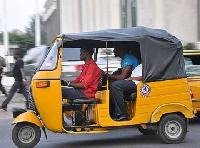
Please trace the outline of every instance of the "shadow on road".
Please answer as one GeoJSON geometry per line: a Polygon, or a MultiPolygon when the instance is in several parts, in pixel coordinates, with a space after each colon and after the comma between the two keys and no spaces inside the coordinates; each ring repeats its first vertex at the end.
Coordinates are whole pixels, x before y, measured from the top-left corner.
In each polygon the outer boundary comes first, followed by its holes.
{"type": "MultiPolygon", "coordinates": [[[[163,144],[158,135],[150,136],[140,135],[134,136],[130,136],[118,138],[112,138],[114,139],[108,138],[107,139],[105,135],[105,138],[99,138],[97,141],[97,138],[93,139],[91,134],[91,139],[88,138],[87,140],[80,140],[80,139],[76,141],[67,142],[68,141],[66,138],[66,142],[63,142],[61,144],[57,143],[55,143],[50,146],[48,144],[48,148],[56,148],[54,147],[60,148],[64,148],[68,147],[72,148],[89,147],[122,147],[125,145],[130,145],[134,146],[135,145],[139,145],[142,143],[147,146],[148,145],[157,144],[161,145],[163,144]]],[[[82,136],[84,136],[83,134],[82,136]]]]}
{"type": "Polygon", "coordinates": [[[189,120],[190,125],[195,125],[199,124],[200,126],[200,117],[196,117],[189,120]]]}

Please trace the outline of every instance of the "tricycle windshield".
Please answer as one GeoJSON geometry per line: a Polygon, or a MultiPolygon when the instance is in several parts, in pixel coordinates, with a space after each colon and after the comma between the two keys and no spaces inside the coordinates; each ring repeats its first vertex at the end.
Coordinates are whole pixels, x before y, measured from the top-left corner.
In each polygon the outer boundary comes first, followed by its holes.
{"type": "Polygon", "coordinates": [[[58,45],[56,41],[51,48],[44,61],[40,68],[40,70],[52,70],[56,68],[58,57],[58,45]]]}

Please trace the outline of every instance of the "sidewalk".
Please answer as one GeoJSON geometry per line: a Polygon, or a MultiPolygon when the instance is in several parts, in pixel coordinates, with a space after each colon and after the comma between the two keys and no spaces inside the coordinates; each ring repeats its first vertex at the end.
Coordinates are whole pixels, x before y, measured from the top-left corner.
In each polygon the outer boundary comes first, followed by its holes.
{"type": "MultiPolygon", "coordinates": [[[[15,94],[12,99],[8,105],[7,111],[0,110],[0,119],[6,118],[10,118],[14,117],[12,115],[12,107],[18,107],[25,108],[25,99],[23,95],[18,93],[15,93],[15,94]]],[[[14,78],[10,77],[3,77],[2,79],[2,83],[5,88],[7,91],[8,93],[11,87],[14,82],[14,78]]],[[[0,90],[0,106],[1,105],[3,101],[4,101],[6,97],[5,96],[1,96],[2,95],[0,90]]]]}

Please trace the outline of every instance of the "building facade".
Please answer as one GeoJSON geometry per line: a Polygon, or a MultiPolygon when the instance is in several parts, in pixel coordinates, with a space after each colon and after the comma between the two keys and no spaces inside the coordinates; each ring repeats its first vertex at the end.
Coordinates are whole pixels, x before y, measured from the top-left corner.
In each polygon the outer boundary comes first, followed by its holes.
{"type": "Polygon", "coordinates": [[[200,41],[200,0],[138,0],[137,3],[137,25],[142,26],[144,26],[152,28],[164,29],[174,35],[181,40],[183,44],[189,43],[193,43],[197,44],[198,41],[200,41]]]}
{"type": "Polygon", "coordinates": [[[64,33],[73,33],[89,31],[108,29],[114,29],[130,27],[141,26],[145,26],[151,28],[164,29],[174,35],[181,40],[184,44],[189,43],[193,43],[197,44],[200,40],[200,0],[47,0],[45,7],[47,12],[44,15],[44,21],[46,22],[47,30],[47,42],[49,45],[55,36],[64,33]]]}

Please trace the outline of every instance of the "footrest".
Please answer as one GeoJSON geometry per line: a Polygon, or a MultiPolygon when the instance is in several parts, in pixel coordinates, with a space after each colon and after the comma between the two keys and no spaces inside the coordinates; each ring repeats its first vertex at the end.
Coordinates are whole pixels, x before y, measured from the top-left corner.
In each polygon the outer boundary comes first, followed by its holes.
{"type": "Polygon", "coordinates": [[[73,104],[96,104],[101,102],[101,100],[99,99],[75,99],[74,101],[73,99],[73,104]]]}
{"type": "Polygon", "coordinates": [[[63,104],[62,105],[62,110],[65,111],[72,111],[70,110],[77,111],[81,111],[82,109],[82,105],[78,104],[74,104],[76,105],[72,104],[74,105],[67,103],[63,104]]]}
{"type": "Polygon", "coordinates": [[[192,99],[192,102],[200,102],[200,99],[192,99]]]}
{"type": "Polygon", "coordinates": [[[21,114],[27,111],[19,107],[13,107],[12,110],[13,114],[13,118],[15,118],[21,114]]]}

